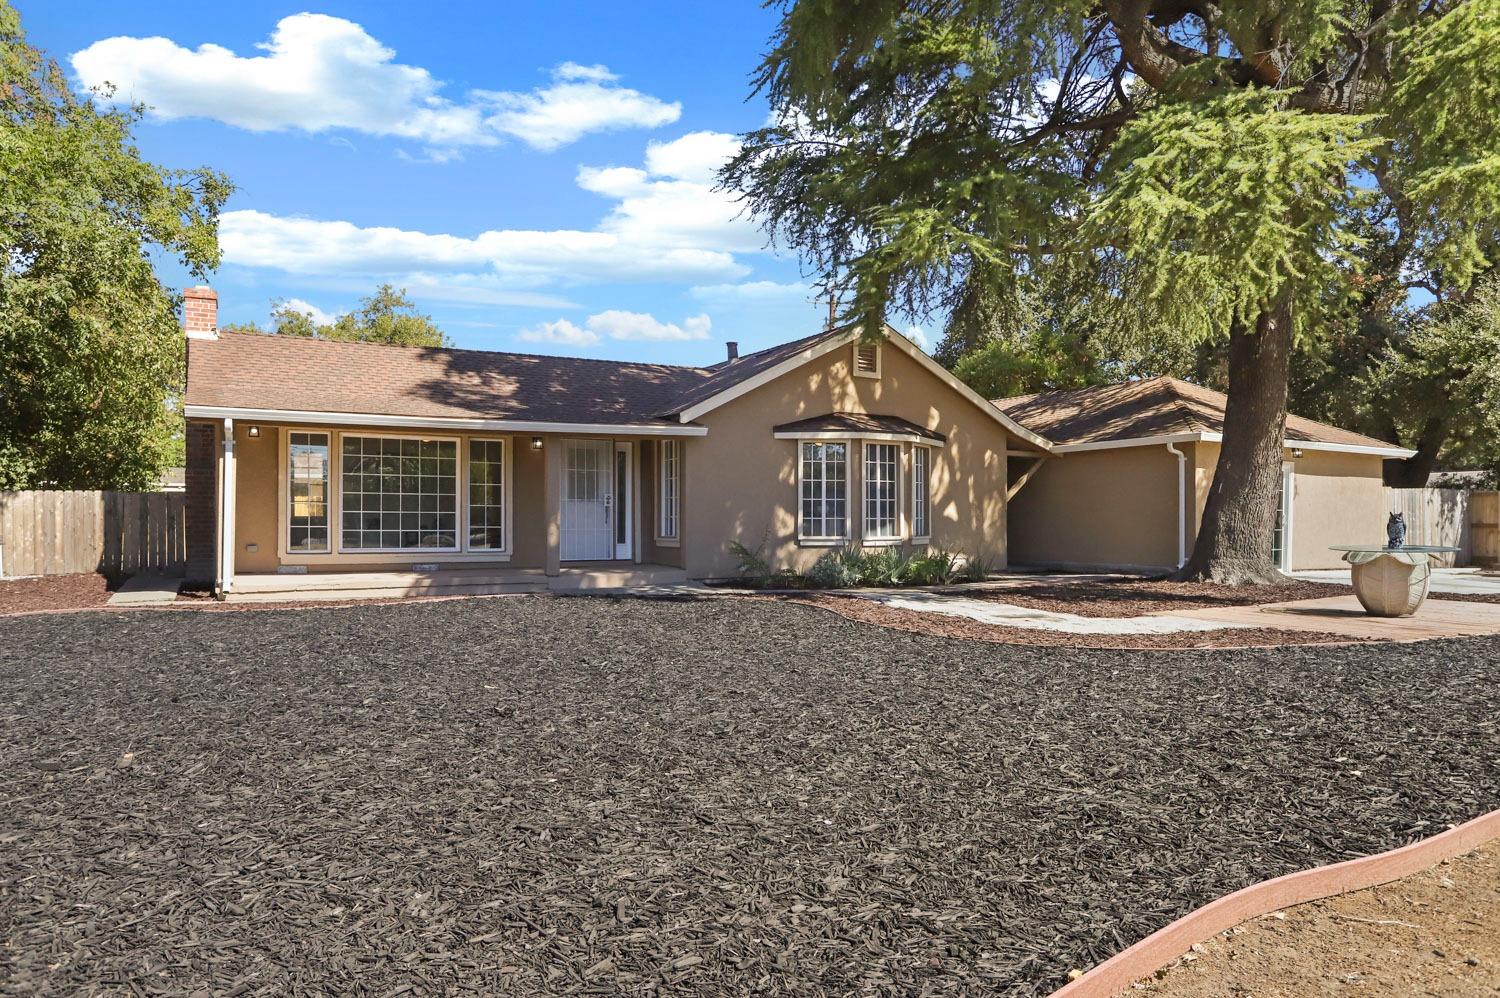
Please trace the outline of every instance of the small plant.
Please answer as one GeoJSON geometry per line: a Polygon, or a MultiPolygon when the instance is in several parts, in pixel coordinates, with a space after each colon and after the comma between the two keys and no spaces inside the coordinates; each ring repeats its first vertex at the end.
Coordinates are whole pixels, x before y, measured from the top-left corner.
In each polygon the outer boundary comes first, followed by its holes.
{"type": "Polygon", "coordinates": [[[960,579],[960,566],[958,557],[946,550],[929,550],[914,558],[908,569],[908,585],[949,585],[960,579]]]}
{"type": "Polygon", "coordinates": [[[736,560],[736,573],[740,578],[764,586],[772,577],[772,569],[763,552],[766,541],[764,537],[754,550],[739,541],[731,541],[727,547],[736,560]]]}
{"type": "Polygon", "coordinates": [[[981,555],[975,554],[965,558],[960,577],[967,582],[983,582],[987,580],[989,573],[988,565],[981,555]]]}
{"type": "Polygon", "coordinates": [[[808,574],[808,582],[820,588],[850,588],[863,584],[866,579],[866,559],[857,547],[848,547],[827,552],[818,559],[808,574]]]}
{"type": "Polygon", "coordinates": [[[884,587],[900,586],[907,583],[911,558],[895,548],[884,548],[876,552],[865,556],[863,567],[864,582],[868,585],[884,587]]]}

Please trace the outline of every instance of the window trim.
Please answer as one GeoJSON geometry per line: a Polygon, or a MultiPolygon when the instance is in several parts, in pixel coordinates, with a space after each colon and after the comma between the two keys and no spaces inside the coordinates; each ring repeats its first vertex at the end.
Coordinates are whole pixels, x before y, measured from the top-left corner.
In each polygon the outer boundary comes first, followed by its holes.
{"type": "MultiPolygon", "coordinates": [[[[437,560],[444,562],[510,562],[514,551],[514,435],[481,433],[467,434],[435,434],[418,431],[389,431],[377,426],[361,426],[351,429],[299,424],[275,424],[280,465],[277,477],[278,508],[277,519],[277,559],[282,568],[296,570],[312,565],[335,564],[341,565],[415,563],[437,560]],[[413,437],[420,439],[451,439],[459,441],[459,455],[466,455],[465,439],[498,439],[505,442],[507,518],[507,548],[503,551],[495,549],[469,548],[465,539],[458,548],[344,549],[341,544],[343,503],[341,463],[338,476],[331,473],[332,454],[342,454],[342,437],[346,436],[413,437]],[[339,533],[331,536],[329,550],[318,552],[292,551],[288,549],[289,531],[289,472],[288,457],[289,435],[294,432],[326,433],[330,439],[330,530],[334,515],[338,517],[339,533]]],[[[468,520],[468,467],[466,459],[458,461],[459,487],[465,500],[458,504],[458,537],[467,538],[468,520]]]]}
{"type": "Polygon", "coordinates": [[[911,538],[912,543],[923,543],[930,542],[932,535],[932,477],[935,447],[928,445],[913,445],[911,449],[910,470],[911,481],[910,486],[911,518],[910,522],[911,538]],[[923,454],[926,464],[926,479],[923,490],[923,501],[925,506],[926,532],[917,533],[917,456],[919,452],[923,454]]]}
{"type": "Polygon", "coordinates": [[[883,359],[882,343],[869,344],[863,343],[860,338],[856,338],[851,346],[851,370],[854,377],[878,380],[881,376],[883,359]],[[861,371],[859,361],[859,354],[861,347],[872,346],[875,351],[875,363],[873,372],[861,371]]]}
{"type": "Polygon", "coordinates": [[[852,471],[850,457],[852,449],[851,441],[842,438],[811,441],[796,441],[794,445],[796,533],[797,544],[807,547],[841,547],[852,543],[852,471]],[[825,445],[834,443],[843,444],[845,449],[844,472],[844,536],[810,535],[804,532],[803,500],[803,478],[804,455],[803,448],[809,445],[825,445]]]}
{"type": "Polygon", "coordinates": [[[333,458],[336,452],[335,434],[326,429],[284,429],[280,434],[278,453],[280,472],[279,476],[277,529],[278,535],[278,557],[325,556],[334,553],[334,525],[337,512],[335,475],[332,470],[333,458]],[[327,539],[323,548],[318,550],[292,549],[290,542],[291,516],[290,510],[291,492],[291,437],[293,433],[324,437],[327,454],[325,497],[327,539]]]}
{"type": "Polygon", "coordinates": [[[514,457],[513,438],[507,435],[473,434],[461,439],[461,449],[464,453],[460,471],[463,500],[460,504],[459,515],[461,527],[462,548],[463,552],[509,558],[514,548],[513,519],[513,477],[514,457]],[[502,491],[504,544],[501,548],[473,547],[470,542],[470,514],[471,508],[469,498],[470,478],[468,450],[473,441],[496,441],[502,443],[502,491]]]}
{"type": "Polygon", "coordinates": [[[682,441],[675,439],[662,439],[657,442],[655,483],[656,527],[654,539],[657,544],[666,547],[681,546],[682,487],[683,477],[682,472],[683,452],[682,441]],[[673,450],[674,498],[675,508],[673,512],[675,520],[671,534],[666,531],[666,473],[667,467],[666,454],[669,447],[673,450]]]}
{"type": "Polygon", "coordinates": [[[907,449],[898,443],[875,441],[864,441],[861,448],[861,532],[860,541],[863,546],[896,546],[906,542],[907,526],[904,508],[905,497],[903,485],[904,455],[907,449]],[[867,511],[867,502],[869,489],[868,458],[870,448],[879,446],[893,447],[895,451],[895,467],[892,482],[896,491],[894,503],[895,515],[895,534],[890,536],[871,536],[868,531],[869,523],[867,511]]]}

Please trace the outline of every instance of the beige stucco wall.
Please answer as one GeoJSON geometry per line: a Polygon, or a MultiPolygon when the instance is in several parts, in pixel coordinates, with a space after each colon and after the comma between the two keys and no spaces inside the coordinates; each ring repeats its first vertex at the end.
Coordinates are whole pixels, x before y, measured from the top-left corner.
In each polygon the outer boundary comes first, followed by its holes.
{"type": "Polygon", "coordinates": [[[1050,457],[1011,502],[1010,556],[1013,564],[1071,568],[1107,568],[1138,571],[1167,571],[1175,567],[1177,555],[1177,460],[1161,446],[1079,452],[1050,457]]]}
{"type": "MultiPolygon", "coordinates": [[[[727,546],[736,540],[752,548],[760,546],[773,565],[804,571],[830,548],[797,542],[797,441],[773,439],[774,425],[839,411],[894,415],[946,435],[946,443],[934,449],[931,473],[932,546],[981,555],[998,568],[1006,562],[1006,447],[1025,446],[1008,435],[1000,424],[897,348],[883,344],[879,380],[852,376],[852,346],[844,346],[701,417],[708,436],[688,440],[684,445],[683,552],[688,575],[697,578],[727,577],[734,573],[735,561],[727,546]]],[[[851,449],[849,501],[854,514],[851,541],[859,541],[862,448],[857,442],[851,449]]],[[[910,534],[910,445],[901,445],[903,534],[910,534]]]]}
{"type": "MultiPolygon", "coordinates": [[[[1293,448],[1285,449],[1283,459],[1293,465],[1291,570],[1337,569],[1345,566],[1338,554],[1327,549],[1331,545],[1383,541],[1387,511],[1383,485],[1383,460],[1380,456],[1351,454],[1303,449],[1301,458],[1293,456],[1293,448]]],[[[1201,517],[1220,447],[1217,443],[1197,444],[1198,487],[1196,524],[1201,517]]]]}

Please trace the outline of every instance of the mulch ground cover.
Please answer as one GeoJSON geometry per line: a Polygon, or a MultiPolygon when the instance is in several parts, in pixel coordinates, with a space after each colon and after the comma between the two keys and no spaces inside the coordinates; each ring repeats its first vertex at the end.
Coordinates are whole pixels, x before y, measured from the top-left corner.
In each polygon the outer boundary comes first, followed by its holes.
{"type": "Polygon", "coordinates": [[[1213,630],[1138,634],[1114,634],[1082,633],[996,625],[955,615],[905,609],[854,596],[823,594],[783,598],[832,612],[853,620],[923,635],[1005,644],[1043,647],[1138,650],[1233,648],[1338,643],[1347,643],[1351,640],[1346,634],[1267,627],[1218,628],[1213,630]]]}
{"type": "Polygon", "coordinates": [[[7,580],[0,580],[0,614],[56,609],[92,608],[105,605],[115,585],[103,575],[95,573],[82,573],[7,580]]]}
{"type": "Polygon", "coordinates": [[[1500,640],[1239,651],[1140,653],[1014,647],[906,634],[773,600],[660,602],[530,597],[257,613],[90,613],[0,619],[0,990],[21,994],[310,993],[1041,994],[1196,905],[1266,877],[1396,846],[1500,806],[1500,640]]]}

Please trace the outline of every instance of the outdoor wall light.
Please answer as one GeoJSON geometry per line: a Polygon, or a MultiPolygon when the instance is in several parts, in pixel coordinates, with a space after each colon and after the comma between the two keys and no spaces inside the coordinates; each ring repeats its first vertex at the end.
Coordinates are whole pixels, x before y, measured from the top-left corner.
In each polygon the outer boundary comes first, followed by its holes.
{"type": "Polygon", "coordinates": [[[534,436],[531,440],[531,449],[535,451],[540,451],[543,446],[543,438],[539,436],[534,436]]]}
{"type": "Polygon", "coordinates": [[[250,425],[248,428],[247,433],[250,438],[258,438],[260,435],[260,429],[258,425],[250,425]]]}
{"type": "Polygon", "coordinates": [[[1303,450],[1299,448],[1293,448],[1291,453],[1294,459],[1299,459],[1303,457],[1303,450]]]}

